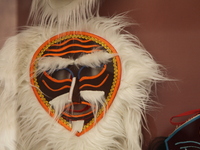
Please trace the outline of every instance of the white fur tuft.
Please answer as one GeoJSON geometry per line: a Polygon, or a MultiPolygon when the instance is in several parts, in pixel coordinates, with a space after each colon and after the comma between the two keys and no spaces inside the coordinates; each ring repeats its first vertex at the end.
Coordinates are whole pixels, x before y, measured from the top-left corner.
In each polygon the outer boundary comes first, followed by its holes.
{"type": "Polygon", "coordinates": [[[60,118],[60,116],[64,109],[66,104],[71,102],[71,100],[69,100],[69,93],[67,93],[62,95],[61,95],[55,98],[51,101],[50,102],[50,103],[52,107],[52,109],[53,107],[55,111],[54,116],[54,117],[56,120],[60,118]]]}
{"type": "Polygon", "coordinates": [[[80,66],[85,66],[93,68],[99,67],[103,64],[107,64],[107,63],[112,60],[109,60],[115,56],[117,55],[115,54],[110,54],[105,51],[95,51],[89,54],[85,54],[77,59],[75,60],[75,64],[82,65],[80,66]]]}
{"type": "Polygon", "coordinates": [[[16,146],[15,144],[17,141],[17,131],[18,133],[17,118],[18,117],[17,108],[19,107],[17,104],[17,96],[18,84],[17,80],[18,74],[19,74],[18,69],[20,69],[20,66],[18,66],[19,60],[13,58],[17,55],[18,45],[18,41],[17,37],[10,37],[12,38],[8,39],[3,48],[1,49],[0,54],[0,71],[1,69],[0,78],[0,115],[1,113],[0,122],[0,149],[3,150],[8,150],[6,149],[12,150],[16,150],[16,146]],[[9,50],[12,50],[12,53],[9,52],[9,50]]]}
{"type": "Polygon", "coordinates": [[[104,102],[105,104],[105,92],[103,91],[80,91],[80,96],[84,99],[88,101],[91,105],[92,109],[95,119],[96,119],[97,112],[99,108],[99,104],[104,107],[105,106],[104,102]]]}
{"type": "Polygon", "coordinates": [[[55,70],[59,69],[57,70],[65,68],[69,65],[73,64],[74,61],[73,60],[59,57],[43,57],[39,59],[38,62],[38,66],[37,70],[36,75],[38,75],[44,72],[44,71],[48,71],[49,74],[52,74],[55,70]]]}
{"type": "Polygon", "coordinates": [[[57,26],[59,28],[67,27],[76,25],[80,23],[82,19],[91,18],[93,15],[92,11],[95,5],[96,7],[98,2],[98,0],[33,0],[32,3],[31,11],[30,15],[30,19],[32,18],[34,24],[38,24],[42,26],[53,27],[57,26]]]}

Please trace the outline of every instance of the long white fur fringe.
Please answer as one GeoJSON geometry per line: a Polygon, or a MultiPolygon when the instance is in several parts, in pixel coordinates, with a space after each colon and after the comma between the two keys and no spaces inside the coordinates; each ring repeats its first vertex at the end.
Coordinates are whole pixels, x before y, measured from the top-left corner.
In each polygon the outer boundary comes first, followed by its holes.
{"type": "Polygon", "coordinates": [[[95,13],[98,9],[98,7],[100,0],[33,0],[31,7],[31,10],[29,20],[33,22],[34,25],[52,27],[60,28],[64,27],[65,28],[71,26],[76,26],[76,24],[80,24],[82,19],[90,18],[93,17],[94,11],[95,13]],[[96,9],[96,11],[91,10],[96,9]]]}

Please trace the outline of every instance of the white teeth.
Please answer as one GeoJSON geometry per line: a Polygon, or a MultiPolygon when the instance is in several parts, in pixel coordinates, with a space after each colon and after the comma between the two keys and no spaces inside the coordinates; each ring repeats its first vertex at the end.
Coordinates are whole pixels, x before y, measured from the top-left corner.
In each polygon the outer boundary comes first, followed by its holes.
{"type": "Polygon", "coordinates": [[[78,120],[76,121],[72,121],[72,132],[76,133],[77,132],[81,132],[83,128],[84,124],[84,120],[78,120]]]}

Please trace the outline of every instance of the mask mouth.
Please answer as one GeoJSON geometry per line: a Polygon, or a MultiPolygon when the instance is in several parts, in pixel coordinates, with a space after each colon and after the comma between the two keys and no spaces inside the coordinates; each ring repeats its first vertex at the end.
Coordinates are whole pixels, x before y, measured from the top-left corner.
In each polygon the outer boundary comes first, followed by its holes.
{"type": "Polygon", "coordinates": [[[64,111],[63,110],[63,115],[68,118],[68,120],[76,121],[77,120],[86,120],[90,119],[89,120],[94,117],[93,112],[95,108],[96,107],[92,107],[90,103],[86,102],[83,102],[79,103],[70,103],[66,105],[64,111]]]}

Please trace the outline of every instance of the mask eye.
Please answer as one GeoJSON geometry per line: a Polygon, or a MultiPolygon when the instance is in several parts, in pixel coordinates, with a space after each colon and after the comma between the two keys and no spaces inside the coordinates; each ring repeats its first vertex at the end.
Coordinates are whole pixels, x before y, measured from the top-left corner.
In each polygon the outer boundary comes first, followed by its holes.
{"type": "Polygon", "coordinates": [[[71,79],[74,77],[73,73],[70,69],[66,68],[65,69],[55,70],[57,71],[53,72],[51,76],[56,79],[58,80],[71,79]]]}

